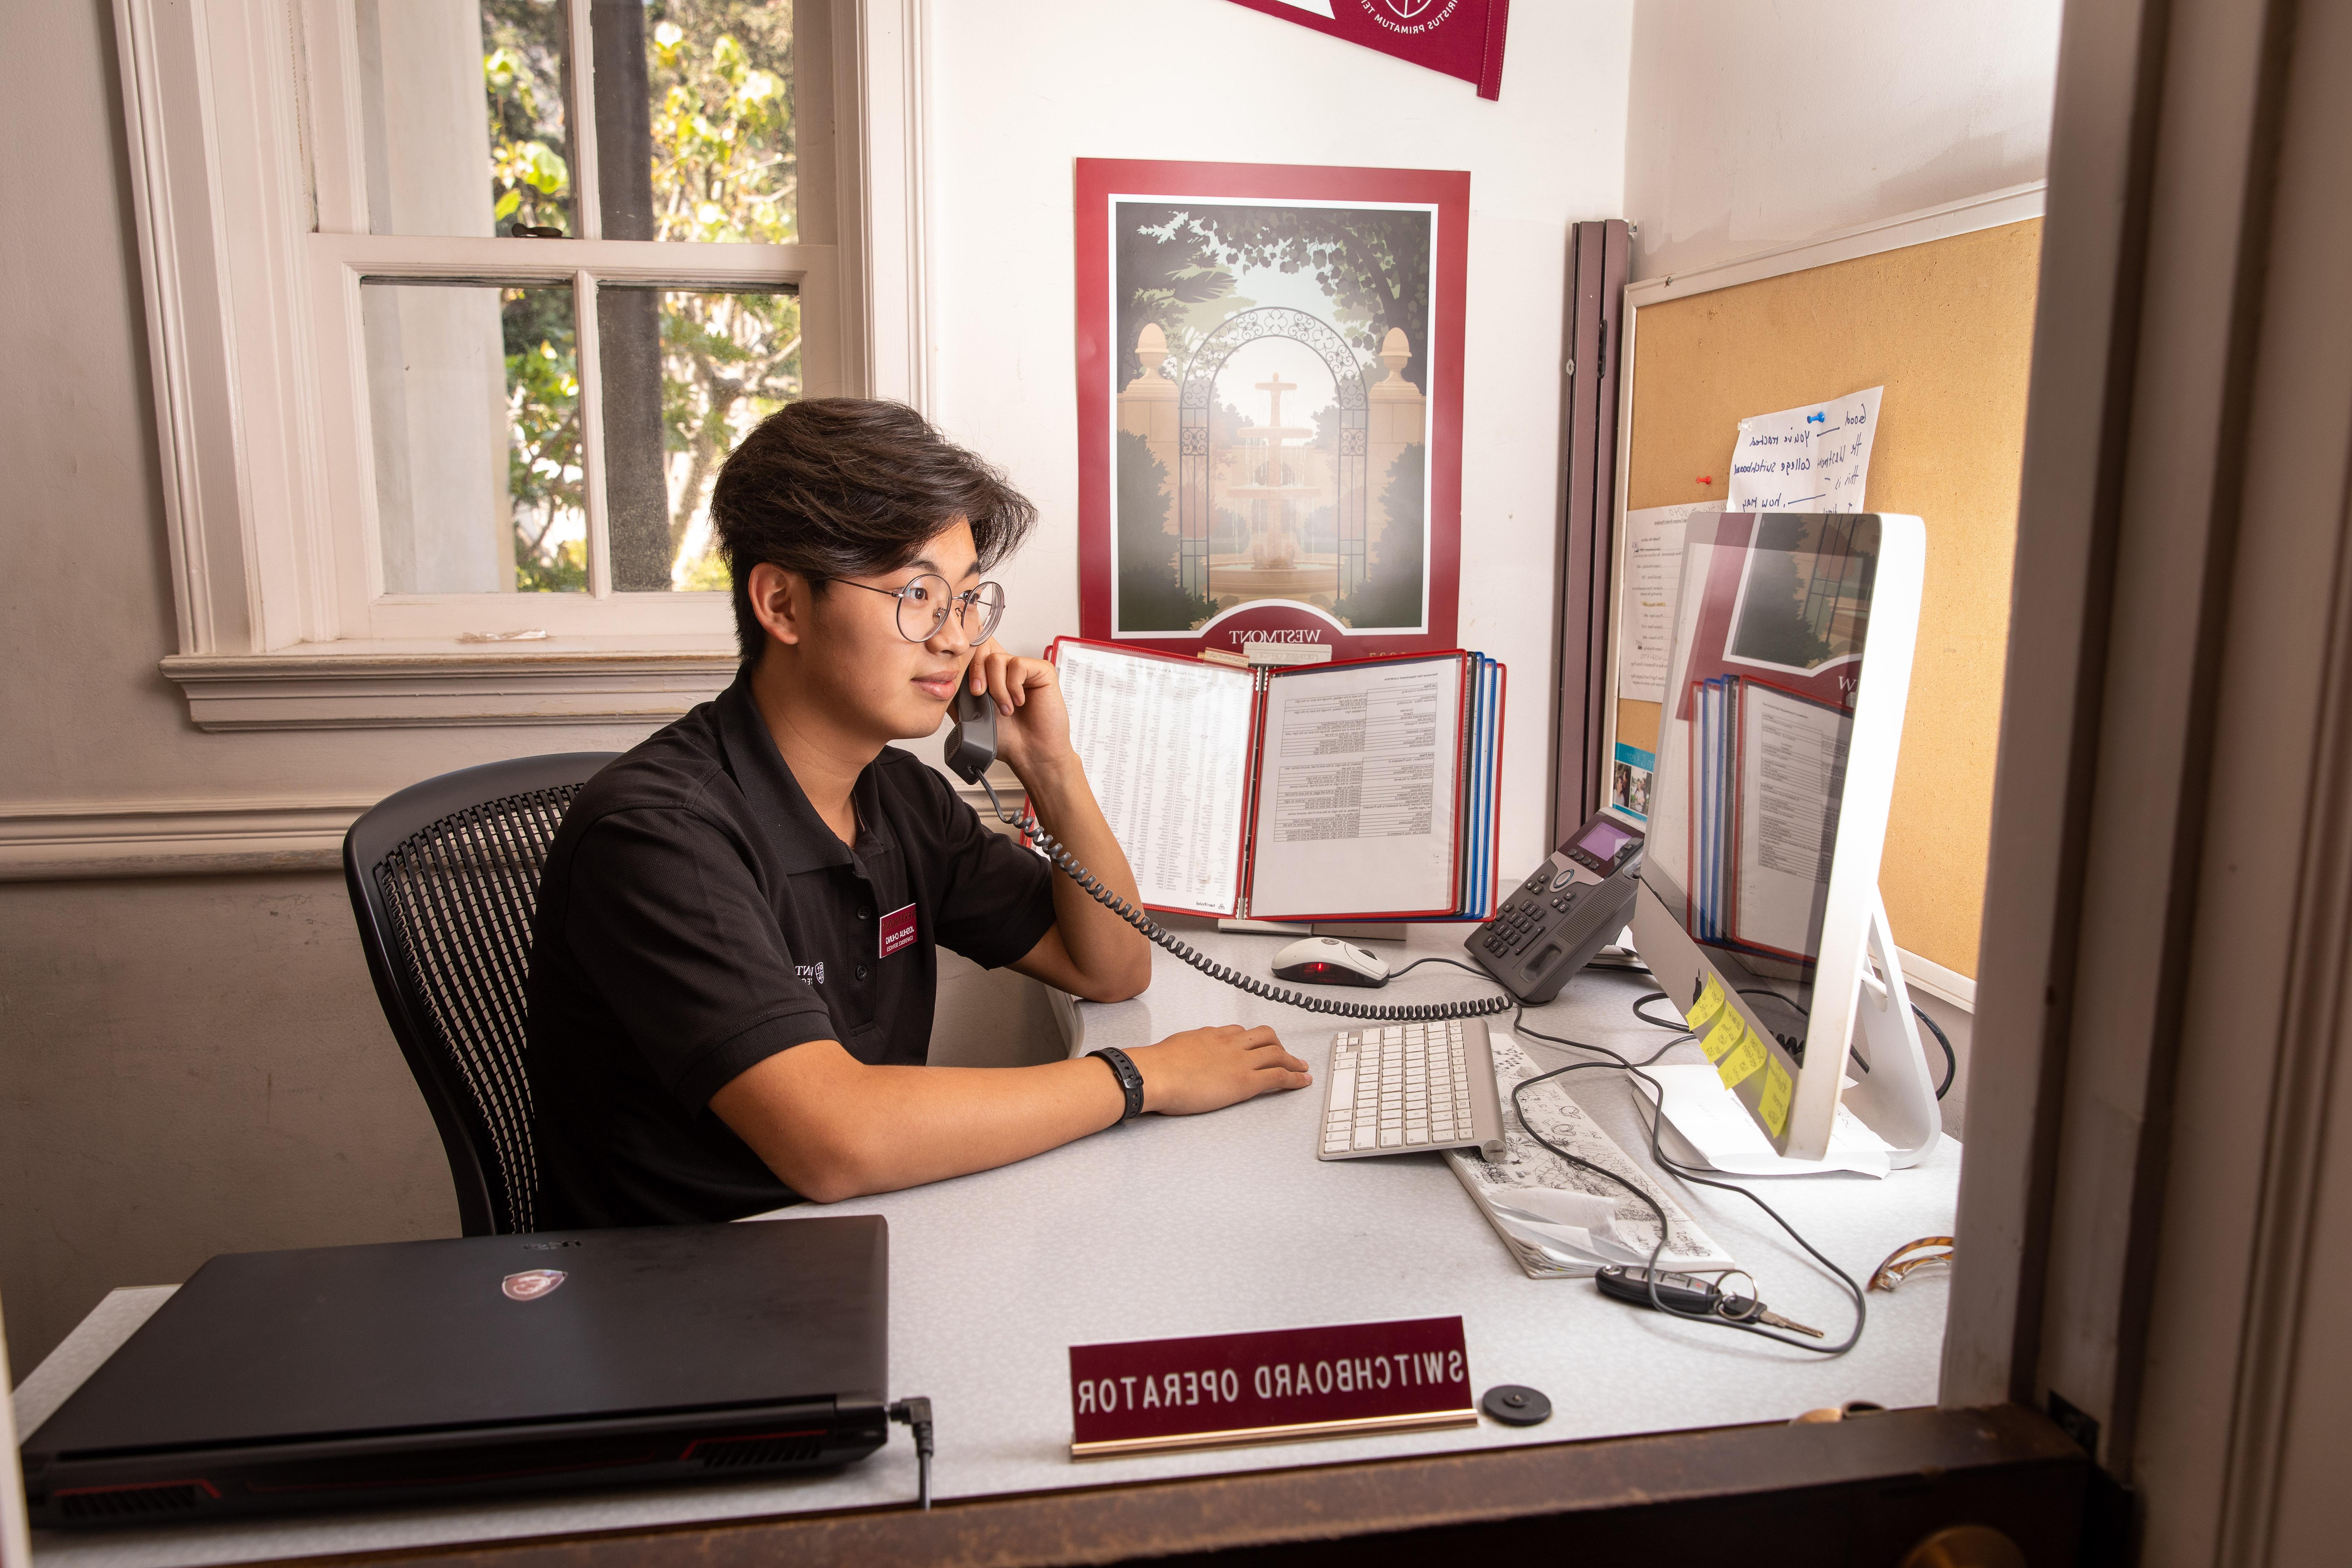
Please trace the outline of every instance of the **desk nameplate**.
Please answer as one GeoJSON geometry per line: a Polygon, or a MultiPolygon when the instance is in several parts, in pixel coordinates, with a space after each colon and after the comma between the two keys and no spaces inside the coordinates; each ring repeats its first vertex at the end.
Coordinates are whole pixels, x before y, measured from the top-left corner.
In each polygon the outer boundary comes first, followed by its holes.
{"type": "Polygon", "coordinates": [[[1461,1318],[1449,1317],[1071,1347],[1072,1458],[1092,1458],[1475,1425],[1479,1417],[1471,1396],[1461,1318]]]}

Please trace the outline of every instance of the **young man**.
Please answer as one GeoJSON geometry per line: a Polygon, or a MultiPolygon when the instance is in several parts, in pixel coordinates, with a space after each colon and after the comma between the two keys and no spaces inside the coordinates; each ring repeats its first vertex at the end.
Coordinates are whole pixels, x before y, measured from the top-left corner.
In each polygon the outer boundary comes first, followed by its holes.
{"type": "MultiPolygon", "coordinates": [[[[1120,1064],[1094,1057],[1017,1069],[929,1068],[937,943],[1098,1002],[1131,998],[1150,982],[1150,943],[1071,881],[981,822],[940,774],[888,742],[936,732],[961,681],[997,705],[999,754],[1024,784],[1040,819],[1082,863],[1130,901],[1138,889],[1073,754],[1055,669],[990,641],[1003,594],[982,575],[1021,542],[1035,510],[992,468],[898,405],[829,398],[793,404],[752,431],[720,470],[711,509],[731,577],[743,666],[732,686],[604,769],[575,798],[551,848],[535,929],[528,1036],[546,1226],[725,1220],[804,1198],[830,1202],[1005,1164],[1117,1124],[1131,1106],[1120,1064]]],[[[1268,1028],[1189,1030],[1131,1054],[1145,1111],[1199,1113],[1310,1079],[1268,1028]]]]}

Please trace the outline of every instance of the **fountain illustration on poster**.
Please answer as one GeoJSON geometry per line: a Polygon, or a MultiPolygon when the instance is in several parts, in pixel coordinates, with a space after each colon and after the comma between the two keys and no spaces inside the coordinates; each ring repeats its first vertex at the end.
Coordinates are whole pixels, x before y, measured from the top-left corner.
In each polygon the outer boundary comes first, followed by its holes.
{"type": "Polygon", "coordinates": [[[1458,572],[1460,305],[1456,199],[1466,208],[1466,177],[1414,171],[1307,170],[1080,162],[1081,591],[1084,635],[1186,652],[1258,640],[1330,643],[1337,658],[1452,646],[1458,572]]]}
{"type": "Polygon", "coordinates": [[[1301,542],[1302,513],[1311,506],[1318,517],[1330,520],[1336,497],[1326,479],[1329,464],[1318,461],[1321,449],[1309,445],[1318,433],[1313,426],[1291,427],[1281,425],[1283,394],[1300,391],[1298,384],[1285,382],[1276,368],[1271,380],[1252,384],[1270,400],[1270,417],[1266,426],[1245,425],[1234,433],[1238,445],[1224,453],[1223,499],[1252,507],[1244,550],[1220,554],[1213,548],[1207,559],[1207,596],[1221,608],[1256,599],[1294,598],[1328,608],[1338,592],[1339,578],[1337,548],[1307,554],[1301,542]],[[1238,450],[1241,484],[1234,483],[1232,456],[1238,450]]]}

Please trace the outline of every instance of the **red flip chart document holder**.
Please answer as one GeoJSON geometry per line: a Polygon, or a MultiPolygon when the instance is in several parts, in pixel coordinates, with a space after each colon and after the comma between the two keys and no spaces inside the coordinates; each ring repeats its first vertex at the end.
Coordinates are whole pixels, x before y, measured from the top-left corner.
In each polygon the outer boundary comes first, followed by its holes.
{"type": "MultiPolygon", "coordinates": [[[[1479,659],[1469,653],[1408,654],[1270,670],[1241,670],[1136,647],[1064,637],[1048,652],[1061,671],[1076,744],[1097,796],[1137,872],[1146,908],[1173,912],[1293,921],[1451,918],[1462,900],[1479,659]],[[1424,754],[1434,759],[1423,794],[1409,776],[1424,754]]],[[[1475,818],[1489,834],[1499,830],[1490,810],[1475,818]]]]}

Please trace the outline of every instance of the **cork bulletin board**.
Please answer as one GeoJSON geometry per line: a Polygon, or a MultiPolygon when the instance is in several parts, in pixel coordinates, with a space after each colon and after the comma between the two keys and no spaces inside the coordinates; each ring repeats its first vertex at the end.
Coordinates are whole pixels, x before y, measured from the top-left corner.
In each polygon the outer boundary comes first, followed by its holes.
{"type": "MultiPolygon", "coordinates": [[[[2042,225],[2036,215],[1722,286],[1664,279],[1629,288],[1630,361],[1618,527],[1625,510],[1722,499],[1739,419],[1881,385],[1885,388],[1864,503],[1868,510],[1917,514],[1926,523],[1928,553],[1923,612],[1880,886],[1899,947],[1970,980],[1975,973],[1986,868],[2042,225]]],[[[1614,739],[1654,752],[1658,705],[1619,700],[1614,739]]],[[[2039,210],[2039,195],[1977,214],[2039,210]]]]}

